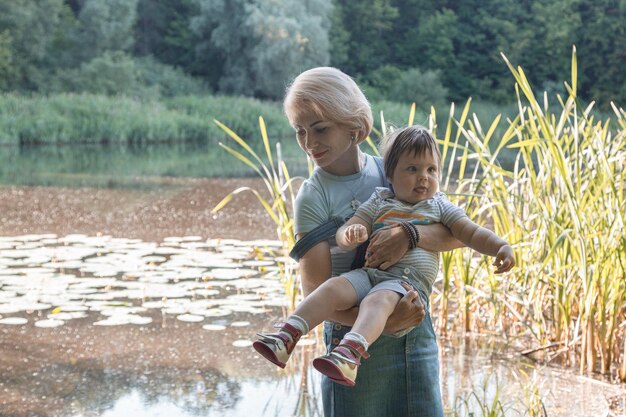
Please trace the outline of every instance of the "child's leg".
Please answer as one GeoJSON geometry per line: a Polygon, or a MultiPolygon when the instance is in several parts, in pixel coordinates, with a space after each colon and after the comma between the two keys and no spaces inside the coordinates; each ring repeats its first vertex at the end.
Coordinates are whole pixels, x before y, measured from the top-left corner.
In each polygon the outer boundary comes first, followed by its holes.
{"type": "Polygon", "coordinates": [[[307,331],[315,327],[323,321],[329,318],[334,311],[345,310],[355,306],[357,303],[357,295],[355,290],[351,283],[342,276],[330,278],[326,281],[304,299],[294,312],[292,317],[296,316],[304,320],[308,325],[307,331]]]}
{"type": "Polygon", "coordinates": [[[388,318],[395,308],[401,297],[399,293],[391,290],[381,289],[368,294],[360,304],[358,317],[352,329],[329,354],[315,359],[312,364],[316,369],[338,383],[349,386],[354,386],[361,358],[368,358],[367,348],[381,335],[388,318]]]}
{"type": "Polygon", "coordinates": [[[383,331],[388,318],[392,313],[397,305],[401,297],[399,293],[389,290],[378,290],[371,293],[361,302],[357,319],[352,329],[351,333],[356,333],[362,336],[367,342],[366,348],[380,337],[383,331]]]}
{"type": "Polygon", "coordinates": [[[301,336],[330,316],[334,311],[348,309],[357,303],[356,292],[351,283],[345,277],[335,277],[328,280],[319,287],[304,300],[282,326],[278,333],[258,333],[260,339],[253,343],[254,349],[264,357],[273,363],[281,367],[285,367],[287,361],[301,336]]]}

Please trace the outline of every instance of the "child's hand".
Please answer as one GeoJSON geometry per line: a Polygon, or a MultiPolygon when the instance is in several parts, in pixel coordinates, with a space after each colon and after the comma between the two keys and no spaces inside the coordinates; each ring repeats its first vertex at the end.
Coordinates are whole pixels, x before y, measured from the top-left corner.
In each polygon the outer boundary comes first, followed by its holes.
{"type": "Polygon", "coordinates": [[[366,227],[360,224],[354,224],[349,226],[345,229],[344,236],[348,244],[352,245],[353,244],[358,244],[362,243],[366,241],[368,237],[368,235],[366,227]]]}
{"type": "Polygon", "coordinates": [[[515,265],[515,261],[512,248],[508,245],[503,245],[499,250],[494,261],[492,265],[496,266],[495,274],[503,273],[508,271],[515,265]]]}

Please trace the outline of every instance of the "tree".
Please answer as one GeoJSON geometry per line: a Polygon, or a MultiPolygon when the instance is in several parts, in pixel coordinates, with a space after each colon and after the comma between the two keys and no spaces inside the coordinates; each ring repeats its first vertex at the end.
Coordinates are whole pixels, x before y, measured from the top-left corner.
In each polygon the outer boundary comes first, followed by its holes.
{"type": "Polygon", "coordinates": [[[0,70],[0,84],[11,90],[24,89],[34,90],[41,83],[49,69],[45,61],[51,45],[60,29],[61,16],[63,15],[65,6],[62,0],[42,0],[35,2],[27,0],[0,0],[0,33],[2,37],[0,43],[0,50],[7,60],[0,70]]]}
{"type": "Polygon", "coordinates": [[[274,0],[200,0],[200,14],[192,19],[192,28],[204,41],[199,43],[199,48],[207,50],[217,50],[223,58],[222,74],[219,80],[219,89],[223,92],[233,94],[253,95],[267,98],[281,98],[288,81],[300,71],[314,66],[325,65],[329,62],[328,32],[329,28],[331,5],[329,0],[309,0],[304,2],[297,0],[278,1],[274,0]]]}
{"type": "Polygon", "coordinates": [[[195,33],[190,29],[190,21],[193,16],[197,15],[199,8],[195,0],[138,0],[137,21],[135,29],[135,54],[142,56],[151,56],[166,64],[181,68],[192,74],[205,73],[203,68],[209,64],[196,54],[196,45],[199,40],[195,33]]]}
{"type": "Polygon", "coordinates": [[[384,65],[393,63],[392,44],[397,33],[394,24],[398,14],[398,9],[392,5],[391,0],[366,0],[357,2],[350,0],[335,0],[339,16],[333,20],[341,22],[347,34],[339,30],[333,30],[332,49],[341,61],[332,64],[340,66],[346,72],[353,76],[363,75],[384,65]]]}
{"type": "Polygon", "coordinates": [[[527,75],[531,83],[535,84],[538,90],[552,93],[556,90],[562,92],[565,88],[559,88],[562,82],[569,75],[572,45],[575,41],[575,34],[581,24],[580,14],[576,11],[581,0],[534,0],[530,6],[528,21],[520,31],[519,39],[516,44],[520,46],[518,56],[507,56],[517,64],[527,69],[527,75]]]}
{"type": "Polygon", "coordinates": [[[88,59],[101,55],[105,52],[122,51],[128,51],[132,48],[134,41],[133,32],[137,17],[137,8],[138,0],[86,0],[79,14],[79,20],[81,24],[80,37],[82,48],[88,59]]]}
{"type": "Polygon", "coordinates": [[[598,0],[594,2],[581,2],[578,9],[582,24],[577,28],[575,43],[577,47],[580,94],[587,99],[593,99],[598,101],[602,109],[610,110],[610,101],[614,101],[623,107],[626,103],[626,71],[623,66],[626,61],[626,28],[624,24],[626,20],[626,0],[598,0]]]}
{"type": "Polygon", "coordinates": [[[7,29],[6,31],[0,33],[0,90],[6,90],[11,79],[15,78],[13,63],[13,59],[11,47],[11,38],[7,29]]]}
{"type": "Polygon", "coordinates": [[[455,59],[452,68],[441,68],[445,83],[453,99],[464,99],[470,96],[477,96],[494,101],[503,101],[510,97],[513,85],[510,74],[499,54],[504,52],[513,58],[518,57],[516,43],[519,42],[520,28],[524,27],[528,14],[525,9],[529,4],[515,0],[466,0],[462,2],[449,1],[445,6],[455,14],[458,22],[455,28],[455,35],[453,39],[455,59]],[[454,76],[450,77],[449,70],[454,76]]]}

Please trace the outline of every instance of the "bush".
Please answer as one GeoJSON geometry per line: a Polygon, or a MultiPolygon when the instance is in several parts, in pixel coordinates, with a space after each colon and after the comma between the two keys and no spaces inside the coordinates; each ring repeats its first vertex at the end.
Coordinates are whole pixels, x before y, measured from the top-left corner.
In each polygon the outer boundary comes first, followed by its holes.
{"type": "Polygon", "coordinates": [[[365,86],[365,90],[370,100],[378,101],[385,100],[403,103],[410,103],[415,102],[418,108],[428,113],[431,106],[440,107],[445,106],[447,99],[448,91],[443,85],[440,79],[440,75],[438,71],[427,70],[423,72],[417,68],[411,68],[406,70],[402,70],[394,66],[389,65],[385,65],[370,73],[367,78],[362,80],[365,86]]]}
{"type": "Polygon", "coordinates": [[[139,81],[144,87],[151,88],[157,88],[161,96],[168,97],[196,94],[209,93],[210,89],[204,82],[189,75],[179,68],[164,64],[151,57],[144,57],[136,60],[136,65],[138,72],[139,81]]]}
{"type": "Polygon", "coordinates": [[[133,58],[122,52],[108,52],[83,64],[77,69],[59,71],[52,79],[48,88],[49,92],[63,92],[86,93],[109,95],[116,95],[120,94],[146,98],[158,96],[158,89],[141,85],[138,69],[133,58]]]}
{"type": "Polygon", "coordinates": [[[152,57],[134,58],[122,52],[108,52],[90,61],[82,64],[79,68],[71,70],[65,70],[56,74],[46,89],[49,92],[63,92],[88,93],[106,95],[123,95],[148,99],[157,98],[161,96],[169,97],[178,95],[199,94],[210,91],[204,83],[186,74],[181,70],[159,62],[152,57]]]}

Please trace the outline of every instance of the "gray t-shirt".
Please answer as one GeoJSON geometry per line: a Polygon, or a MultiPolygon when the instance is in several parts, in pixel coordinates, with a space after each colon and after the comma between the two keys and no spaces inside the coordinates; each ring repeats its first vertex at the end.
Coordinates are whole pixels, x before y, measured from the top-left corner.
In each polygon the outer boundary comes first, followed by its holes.
{"type": "MultiPolygon", "coordinates": [[[[298,193],[295,204],[295,222],[294,226],[296,234],[306,234],[335,216],[347,219],[354,215],[353,201],[364,202],[369,199],[376,188],[384,186],[384,179],[372,155],[367,155],[364,167],[359,173],[346,176],[339,176],[333,175],[317,167],[309,179],[304,182],[298,193]]],[[[334,277],[350,270],[351,264],[354,258],[355,251],[345,251],[339,248],[334,239],[329,240],[331,248],[332,272],[334,277]]]]}
{"type": "MultiPolygon", "coordinates": [[[[408,204],[395,199],[395,194],[386,188],[377,188],[370,198],[360,206],[355,215],[362,219],[372,227],[372,237],[381,230],[386,229],[400,222],[408,221],[414,224],[426,224],[441,223],[449,228],[459,219],[467,217],[463,210],[449,202],[444,193],[438,192],[431,198],[420,201],[415,204],[408,204]]],[[[394,265],[398,267],[411,266],[416,270],[422,291],[423,290],[429,295],[438,272],[439,266],[439,254],[417,247],[406,252],[404,256],[394,265]]]]}

